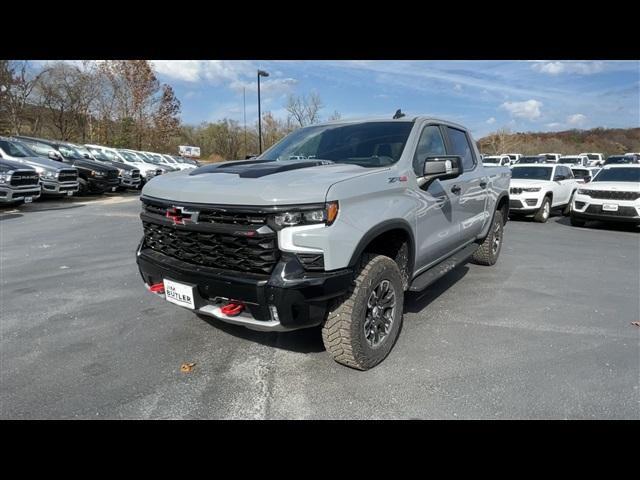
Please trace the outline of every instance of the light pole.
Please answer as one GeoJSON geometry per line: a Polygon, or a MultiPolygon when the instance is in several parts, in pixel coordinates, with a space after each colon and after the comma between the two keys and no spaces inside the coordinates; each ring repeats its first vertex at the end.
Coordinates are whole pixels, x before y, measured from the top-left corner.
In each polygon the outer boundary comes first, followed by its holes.
{"type": "Polygon", "coordinates": [[[263,153],[262,152],[262,145],[261,124],[261,111],[260,88],[260,76],[268,77],[269,73],[263,70],[258,69],[257,73],[258,93],[258,113],[259,145],[259,154],[263,153]]]}

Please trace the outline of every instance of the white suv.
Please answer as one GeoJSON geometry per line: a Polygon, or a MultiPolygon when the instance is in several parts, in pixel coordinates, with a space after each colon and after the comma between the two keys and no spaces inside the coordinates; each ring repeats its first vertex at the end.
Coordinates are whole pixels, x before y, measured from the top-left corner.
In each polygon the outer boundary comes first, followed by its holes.
{"type": "Polygon", "coordinates": [[[508,155],[498,155],[494,156],[483,156],[482,162],[485,167],[506,166],[510,166],[511,160],[508,155]]]}
{"type": "Polygon", "coordinates": [[[586,165],[592,167],[595,166],[602,166],[604,163],[604,155],[601,153],[581,153],[578,155],[582,156],[586,156],[589,160],[588,161],[588,165],[586,165]]]}
{"type": "Polygon", "coordinates": [[[580,166],[584,167],[588,166],[589,160],[587,156],[583,155],[575,155],[571,156],[563,156],[556,162],[559,164],[564,164],[572,166],[580,166]]]}
{"type": "Polygon", "coordinates": [[[571,210],[571,224],[579,227],[584,226],[587,220],[596,220],[614,222],[628,222],[640,224],[640,164],[606,165],[588,185],[580,186],[575,195],[571,210]]]}
{"type": "Polygon", "coordinates": [[[548,219],[552,209],[562,208],[565,215],[569,213],[572,198],[578,186],[577,182],[570,168],[566,165],[552,164],[517,164],[512,167],[512,176],[510,184],[510,214],[533,215],[536,222],[545,223],[548,219]]]}
{"type": "Polygon", "coordinates": [[[545,157],[546,161],[551,163],[555,163],[559,160],[562,155],[563,154],[557,153],[540,153],[539,156],[541,156],[545,157]]]}

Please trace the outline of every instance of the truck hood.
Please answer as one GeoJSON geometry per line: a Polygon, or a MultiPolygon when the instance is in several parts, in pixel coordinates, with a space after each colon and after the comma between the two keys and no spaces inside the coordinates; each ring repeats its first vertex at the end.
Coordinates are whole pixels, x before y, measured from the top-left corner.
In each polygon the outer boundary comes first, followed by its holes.
{"type": "Polygon", "coordinates": [[[531,188],[540,187],[542,188],[549,185],[550,181],[539,180],[535,179],[514,179],[512,178],[510,182],[510,187],[527,188],[531,188]]]}
{"type": "Polygon", "coordinates": [[[0,159],[0,173],[11,171],[22,170],[35,170],[30,166],[23,163],[11,160],[4,159],[0,159]]]}
{"type": "Polygon", "coordinates": [[[79,168],[83,168],[103,172],[113,171],[118,169],[113,166],[102,163],[95,161],[79,159],[74,159],[72,165],[73,166],[79,168]]]}
{"type": "Polygon", "coordinates": [[[15,158],[11,160],[20,162],[34,168],[39,168],[45,171],[49,171],[56,172],[62,169],[68,169],[73,167],[66,164],[58,161],[52,160],[42,157],[20,157],[19,159],[15,158]]]}
{"type": "Polygon", "coordinates": [[[640,184],[633,182],[609,182],[605,181],[599,182],[596,181],[587,183],[582,186],[584,189],[602,191],[613,191],[640,192],[640,184]]]}
{"type": "Polygon", "coordinates": [[[197,203],[240,205],[262,205],[320,203],[325,201],[328,189],[335,183],[367,174],[386,168],[367,168],[355,165],[324,163],[320,161],[241,161],[239,162],[225,162],[173,173],[155,178],[145,185],[141,194],[146,196],[169,200],[197,203]]]}

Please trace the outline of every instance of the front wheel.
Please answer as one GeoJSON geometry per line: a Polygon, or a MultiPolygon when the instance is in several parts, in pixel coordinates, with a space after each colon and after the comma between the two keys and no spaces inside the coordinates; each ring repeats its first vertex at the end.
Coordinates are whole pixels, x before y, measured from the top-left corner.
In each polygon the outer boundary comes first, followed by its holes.
{"type": "Polygon", "coordinates": [[[360,370],[368,370],[383,361],[392,349],[400,331],[403,312],[404,292],[401,274],[397,265],[391,258],[381,255],[365,254],[360,263],[359,270],[348,293],[336,300],[330,308],[326,321],[322,329],[322,336],[325,347],[336,362],[360,370]]]}
{"type": "Polygon", "coordinates": [[[546,223],[550,215],[551,207],[551,203],[549,197],[545,197],[543,201],[541,206],[534,216],[534,221],[541,223],[546,223]]]}
{"type": "Polygon", "coordinates": [[[573,199],[575,194],[575,189],[571,194],[569,201],[563,210],[563,216],[569,216],[571,212],[573,199]]]}

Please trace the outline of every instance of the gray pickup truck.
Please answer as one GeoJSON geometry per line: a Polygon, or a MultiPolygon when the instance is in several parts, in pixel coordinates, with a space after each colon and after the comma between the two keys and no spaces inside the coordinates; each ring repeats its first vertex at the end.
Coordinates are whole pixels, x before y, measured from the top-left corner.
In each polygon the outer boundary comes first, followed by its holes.
{"type": "Polygon", "coordinates": [[[405,291],[420,291],[467,259],[483,265],[492,265],[497,261],[503,241],[503,227],[508,218],[510,170],[505,167],[484,168],[471,134],[460,125],[425,116],[392,120],[340,121],[306,127],[295,131],[253,160],[217,163],[152,179],[143,189],[141,218],[144,234],[137,250],[137,263],[146,288],[173,303],[209,317],[261,331],[285,331],[321,325],[325,347],[337,362],[365,371],[382,361],[393,347],[401,326],[405,291]]]}

